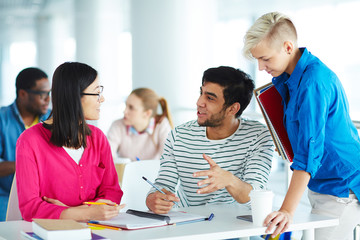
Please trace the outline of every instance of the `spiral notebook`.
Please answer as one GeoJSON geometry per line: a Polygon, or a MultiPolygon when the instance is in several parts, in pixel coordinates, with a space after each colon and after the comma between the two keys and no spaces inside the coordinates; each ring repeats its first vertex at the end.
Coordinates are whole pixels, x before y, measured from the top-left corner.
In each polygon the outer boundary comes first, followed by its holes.
{"type": "Polygon", "coordinates": [[[161,215],[150,212],[140,211],[130,209],[125,212],[122,212],[117,216],[109,220],[103,221],[98,221],[98,224],[132,230],[134,229],[138,229],[163,226],[180,223],[188,222],[203,221],[207,220],[207,217],[205,216],[179,211],[171,211],[167,214],[161,215]]]}

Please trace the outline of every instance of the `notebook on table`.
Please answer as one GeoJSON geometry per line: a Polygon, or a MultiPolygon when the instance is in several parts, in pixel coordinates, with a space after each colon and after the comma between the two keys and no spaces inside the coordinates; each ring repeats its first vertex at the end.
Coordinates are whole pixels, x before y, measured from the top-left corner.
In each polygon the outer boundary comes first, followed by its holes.
{"type": "Polygon", "coordinates": [[[122,212],[117,216],[109,220],[103,221],[98,221],[98,224],[109,226],[118,227],[131,230],[134,229],[138,229],[163,226],[179,223],[199,221],[203,221],[208,218],[205,216],[178,211],[171,211],[164,215],[156,214],[151,212],[139,211],[130,209],[125,212],[122,212]]]}

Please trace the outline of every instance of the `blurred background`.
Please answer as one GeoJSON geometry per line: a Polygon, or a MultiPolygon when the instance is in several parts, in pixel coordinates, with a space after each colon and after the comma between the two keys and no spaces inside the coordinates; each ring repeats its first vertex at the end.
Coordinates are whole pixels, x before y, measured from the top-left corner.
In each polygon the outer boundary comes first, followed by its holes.
{"type": "MultiPolygon", "coordinates": [[[[247,61],[242,55],[243,39],[246,31],[259,16],[271,11],[280,11],[290,16],[297,27],[300,48],[306,46],[338,75],[348,96],[352,120],[360,120],[360,74],[360,20],[359,16],[360,0],[166,0],[0,0],[0,106],[10,105],[15,100],[15,77],[24,68],[34,66],[43,69],[49,76],[50,81],[57,66],[66,61],[79,61],[89,64],[98,71],[101,83],[104,87],[105,101],[102,105],[100,120],[94,123],[106,133],[113,121],[122,117],[125,106],[124,102],[132,89],[140,87],[149,87],[168,100],[175,126],[196,118],[196,103],[204,70],[222,65],[239,68],[250,74],[258,87],[271,81],[271,76],[258,70],[256,61],[247,61]]],[[[280,206],[285,193],[290,172],[287,164],[278,157],[274,157],[269,187],[275,192],[275,206],[280,206]]],[[[253,99],[243,116],[265,122],[256,103],[253,99]]],[[[300,209],[309,209],[309,204],[304,193],[300,209]]]]}
{"type": "MultiPolygon", "coordinates": [[[[131,90],[138,87],[149,87],[167,99],[176,125],[196,118],[196,102],[203,72],[207,68],[225,65],[242,69],[251,75],[259,86],[271,81],[271,76],[258,71],[256,62],[247,61],[242,55],[243,36],[252,23],[262,14],[272,11],[279,11],[291,16],[297,28],[299,37],[299,46],[305,46],[333,70],[340,77],[349,98],[351,115],[354,120],[360,120],[360,94],[356,93],[360,86],[360,43],[359,19],[360,1],[334,0],[306,0],[300,1],[288,0],[136,0],[0,0],[0,106],[11,104],[15,97],[15,78],[19,71],[26,67],[36,66],[44,70],[49,76],[50,81],[56,67],[66,61],[78,61],[86,63],[97,69],[104,89],[105,101],[102,106],[101,118],[96,124],[106,133],[112,121],[123,116],[124,102],[131,90]]],[[[259,109],[253,100],[244,115],[262,121],[259,109]]]]}

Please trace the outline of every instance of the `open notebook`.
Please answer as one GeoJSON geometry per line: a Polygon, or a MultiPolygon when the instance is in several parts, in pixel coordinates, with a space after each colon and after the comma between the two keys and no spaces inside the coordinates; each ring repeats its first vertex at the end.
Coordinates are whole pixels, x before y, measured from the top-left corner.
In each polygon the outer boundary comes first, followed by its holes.
{"type": "Polygon", "coordinates": [[[108,226],[119,227],[125,229],[137,229],[155,227],[163,226],[172,224],[189,222],[202,221],[207,220],[208,217],[179,211],[171,211],[165,215],[161,215],[150,212],[139,211],[130,209],[125,212],[118,213],[119,215],[109,220],[104,221],[100,221],[97,223],[108,226]]]}

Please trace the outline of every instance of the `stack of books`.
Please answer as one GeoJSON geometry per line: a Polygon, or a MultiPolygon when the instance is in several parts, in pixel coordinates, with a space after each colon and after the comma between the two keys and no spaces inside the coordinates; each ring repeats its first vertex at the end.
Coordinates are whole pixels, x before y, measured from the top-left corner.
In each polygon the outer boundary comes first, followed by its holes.
{"type": "Polygon", "coordinates": [[[27,239],[38,240],[61,240],[65,239],[70,240],[107,239],[98,235],[91,233],[91,229],[84,225],[73,220],[67,219],[33,219],[32,228],[33,232],[21,232],[23,237],[27,239]]]}

